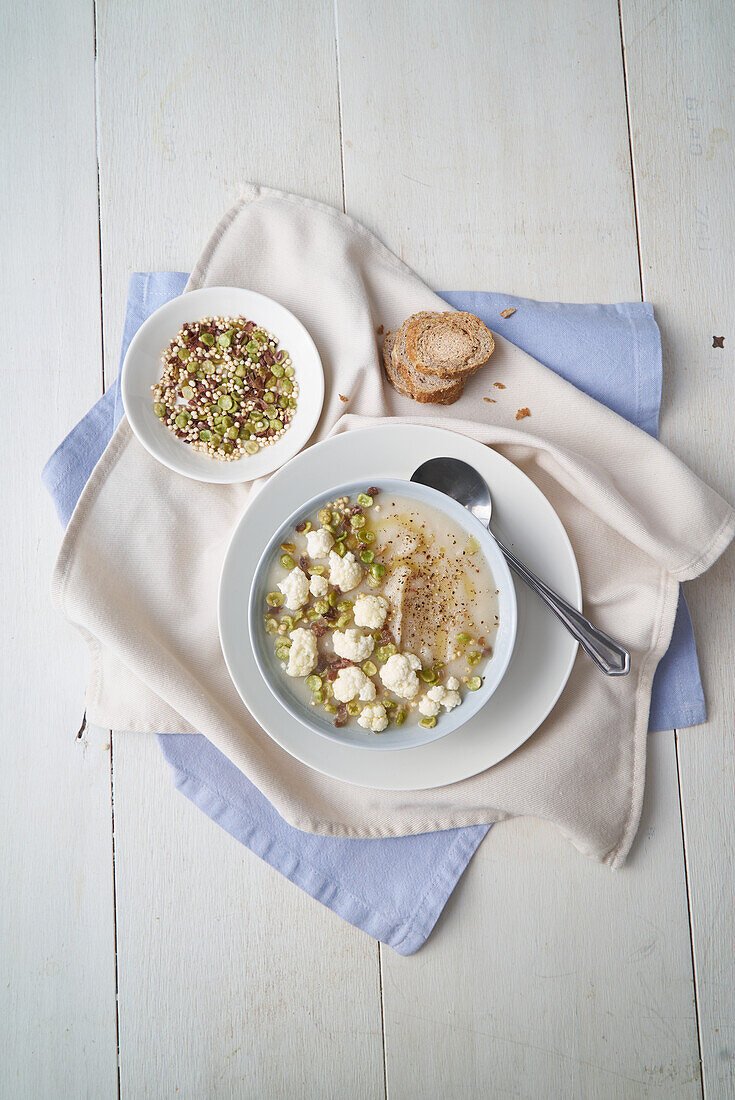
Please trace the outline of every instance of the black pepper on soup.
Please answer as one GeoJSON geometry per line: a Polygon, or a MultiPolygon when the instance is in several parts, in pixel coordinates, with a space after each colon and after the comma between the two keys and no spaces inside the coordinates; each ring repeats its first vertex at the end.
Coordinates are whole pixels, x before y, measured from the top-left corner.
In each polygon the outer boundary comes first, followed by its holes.
{"type": "Polygon", "coordinates": [[[219,461],[233,461],[274,444],[289,427],[297,407],[298,389],[291,359],[287,351],[280,348],[276,336],[244,317],[212,316],[184,324],[162,354],[163,374],[153,388],[153,411],[170,431],[195,450],[219,461]]]}

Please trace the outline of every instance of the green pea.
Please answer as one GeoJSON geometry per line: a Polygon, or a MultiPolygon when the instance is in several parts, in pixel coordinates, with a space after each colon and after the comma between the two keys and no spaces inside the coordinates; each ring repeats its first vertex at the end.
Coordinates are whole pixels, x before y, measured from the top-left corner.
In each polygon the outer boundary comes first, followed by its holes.
{"type": "Polygon", "coordinates": [[[195,390],[190,386],[186,385],[181,388],[181,395],[184,399],[188,400],[194,397],[195,390]]]}
{"type": "Polygon", "coordinates": [[[220,408],[224,410],[229,410],[233,408],[234,402],[232,396],[228,394],[222,394],[218,399],[218,404],[220,408]]]}
{"type": "Polygon", "coordinates": [[[283,426],[281,420],[277,419],[271,419],[269,422],[269,428],[276,430],[280,430],[283,426]]]}
{"type": "Polygon", "coordinates": [[[313,608],[319,615],[323,615],[327,612],[329,608],[329,604],[327,600],[323,599],[320,599],[314,602],[313,608]]]}
{"type": "Polygon", "coordinates": [[[404,709],[400,709],[396,711],[394,720],[397,726],[401,726],[406,721],[407,713],[404,709]]]}
{"type": "Polygon", "coordinates": [[[284,374],[289,378],[293,377],[294,373],[294,368],[290,365],[286,365],[284,368],[284,374]]]}
{"type": "Polygon", "coordinates": [[[313,692],[313,698],[315,702],[319,703],[323,703],[325,698],[324,694],[321,690],[317,690],[313,692]]]}
{"type": "Polygon", "coordinates": [[[197,369],[195,373],[195,378],[199,380],[203,380],[205,376],[203,370],[199,369],[197,369]]]}
{"type": "Polygon", "coordinates": [[[214,346],[215,339],[213,335],[209,333],[203,333],[200,337],[201,343],[208,347],[214,346]]]}
{"type": "Polygon", "coordinates": [[[303,617],[303,613],[300,609],[294,612],[293,619],[294,624],[298,623],[303,617]]]}
{"type": "Polygon", "coordinates": [[[239,435],[239,429],[234,425],[227,428],[225,433],[228,439],[233,440],[238,439],[239,435]]]}
{"type": "Polygon", "coordinates": [[[281,382],[281,392],[290,395],[293,391],[293,384],[291,380],[287,378],[281,382]]]}
{"type": "Polygon", "coordinates": [[[289,658],[289,647],[282,644],[276,648],[276,655],[280,661],[287,661],[289,658]]]}
{"type": "Polygon", "coordinates": [[[467,661],[468,665],[473,666],[477,665],[481,661],[482,657],[481,653],[478,651],[471,651],[467,656],[467,661]]]}
{"type": "Polygon", "coordinates": [[[361,704],[357,701],[354,700],[347,703],[347,710],[348,714],[352,717],[357,717],[361,712],[362,708],[361,704]]]}
{"type": "Polygon", "coordinates": [[[278,379],[282,378],[284,374],[284,368],[281,364],[277,363],[272,366],[271,369],[273,376],[278,379]]]}
{"type": "Polygon", "coordinates": [[[289,404],[288,399],[284,396],[280,396],[277,403],[280,408],[284,409],[288,408],[289,404]]]}
{"type": "Polygon", "coordinates": [[[287,631],[289,632],[293,630],[294,624],[292,616],[289,614],[282,616],[280,626],[285,626],[287,631]]]}
{"type": "Polygon", "coordinates": [[[336,605],[339,612],[343,612],[352,611],[353,607],[353,603],[350,599],[344,598],[346,599],[339,600],[336,605]]]}
{"type": "Polygon", "coordinates": [[[337,706],[330,702],[324,702],[324,710],[328,713],[332,715],[337,714],[337,706]]]}
{"type": "Polygon", "coordinates": [[[271,392],[267,392],[264,396],[264,401],[270,405],[275,403],[276,399],[275,395],[271,392]]]}
{"type": "Polygon", "coordinates": [[[259,354],[259,345],[255,340],[251,338],[246,345],[246,350],[251,356],[259,354]]]}
{"type": "Polygon", "coordinates": [[[307,677],[306,681],[306,685],[311,691],[315,691],[319,690],[322,686],[322,681],[320,677],[314,674],[312,674],[307,677]]]}
{"type": "Polygon", "coordinates": [[[217,338],[217,342],[220,347],[225,348],[230,347],[231,343],[231,335],[228,333],[222,333],[217,338]]]}
{"type": "Polygon", "coordinates": [[[204,429],[199,431],[199,439],[202,441],[207,442],[211,441],[212,437],[212,432],[208,429],[204,429]]]}
{"type": "Polygon", "coordinates": [[[295,567],[295,563],[292,557],[288,554],[283,554],[280,559],[280,563],[283,568],[290,571],[295,567]]]}
{"type": "Polygon", "coordinates": [[[430,717],[425,717],[421,719],[419,724],[423,727],[429,729],[434,728],[437,723],[436,717],[432,716],[430,717]]]}
{"type": "Polygon", "coordinates": [[[164,417],[166,413],[166,406],[161,402],[155,402],[153,406],[155,415],[160,418],[164,417]]]}
{"type": "Polygon", "coordinates": [[[383,578],[386,572],[386,566],[379,562],[374,562],[370,567],[370,571],[373,576],[374,577],[379,580],[383,578]]]}
{"type": "Polygon", "coordinates": [[[334,552],[340,557],[344,557],[346,552],[346,548],[344,542],[336,542],[333,548],[334,552]]]}
{"type": "Polygon", "coordinates": [[[310,520],[306,520],[303,525],[302,531],[301,533],[305,534],[312,530],[312,524],[310,520]]]}
{"type": "Polygon", "coordinates": [[[318,513],[318,518],[321,525],[325,524],[330,522],[331,516],[331,512],[325,508],[321,508],[318,513]]]}
{"type": "Polygon", "coordinates": [[[418,673],[419,677],[424,683],[433,684],[437,682],[438,676],[436,672],[431,669],[427,669],[421,668],[418,673]]]}
{"type": "Polygon", "coordinates": [[[296,399],[292,398],[288,398],[288,408],[290,409],[294,409],[297,407],[297,403],[296,399]]]}
{"type": "Polygon", "coordinates": [[[284,595],[277,592],[269,592],[265,598],[269,607],[281,607],[284,603],[284,595]]]}
{"type": "Polygon", "coordinates": [[[360,493],[357,497],[357,501],[358,505],[365,507],[370,507],[373,503],[373,497],[365,493],[360,493]]]}
{"type": "Polygon", "coordinates": [[[239,364],[236,368],[235,373],[236,377],[241,378],[245,377],[247,373],[247,369],[243,364],[239,364]]]}
{"type": "Polygon", "coordinates": [[[377,578],[370,574],[369,574],[366,579],[369,587],[374,588],[379,588],[381,585],[381,581],[377,578]]]}
{"type": "Polygon", "coordinates": [[[394,700],[388,697],[383,699],[383,705],[387,712],[388,711],[395,708],[396,704],[394,700]]]}
{"type": "Polygon", "coordinates": [[[351,619],[351,615],[347,613],[342,615],[337,619],[336,624],[339,629],[343,629],[350,623],[351,619]]]}
{"type": "Polygon", "coordinates": [[[270,616],[265,616],[265,627],[266,633],[272,635],[277,633],[278,625],[278,621],[274,617],[270,616]]]}
{"type": "Polygon", "coordinates": [[[465,632],[460,632],[456,637],[457,643],[461,645],[465,645],[469,644],[472,640],[471,636],[465,632]]]}
{"type": "Polygon", "coordinates": [[[350,516],[350,524],[353,530],[357,530],[365,526],[366,520],[364,515],[360,514],[350,516]]]}
{"type": "Polygon", "coordinates": [[[368,543],[372,543],[376,537],[374,532],[367,530],[363,530],[360,536],[364,542],[368,543]]]}
{"type": "Polygon", "coordinates": [[[215,447],[218,447],[222,442],[222,437],[219,433],[215,432],[212,436],[212,442],[215,447]]]}
{"type": "Polygon", "coordinates": [[[259,445],[253,440],[249,440],[244,444],[244,449],[247,454],[252,455],[256,454],[260,449],[259,445]]]}
{"type": "Polygon", "coordinates": [[[338,595],[336,591],[333,590],[329,592],[327,598],[327,602],[329,607],[336,607],[338,600],[338,595]]]}
{"type": "Polygon", "coordinates": [[[367,660],[362,666],[362,670],[366,676],[371,677],[377,674],[378,669],[376,665],[371,660],[367,660]]]}
{"type": "Polygon", "coordinates": [[[482,683],[482,679],[478,676],[473,676],[468,679],[467,684],[467,688],[472,691],[476,691],[481,687],[482,683]]]}
{"type": "Polygon", "coordinates": [[[268,426],[266,421],[262,420],[259,420],[253,423],[253,430],[257,436],[258,435],[262,434],[266,431],[268,426]]]}
{"type": "Polygon", "coordinates": [[[232,454],[234,451],[234,447],[233,443],[229,440],[225,440],[221,445],[221,449],[224,453],[228,454],[232,454]]]}
{"type": "Polygon", "coordinates": [[[360,553],[360,560],[365,564],[371,564],[374,560],[375,555],[373,551],[367,550],[362,550],[360,553]]]}
{"type": "Polygon", "coordinates": [[[189,421],[189,417],[187,413],[181,412],[183,413],[179,413],[175,419],[175,425],[181,429],[186,427],[189,421]]]}

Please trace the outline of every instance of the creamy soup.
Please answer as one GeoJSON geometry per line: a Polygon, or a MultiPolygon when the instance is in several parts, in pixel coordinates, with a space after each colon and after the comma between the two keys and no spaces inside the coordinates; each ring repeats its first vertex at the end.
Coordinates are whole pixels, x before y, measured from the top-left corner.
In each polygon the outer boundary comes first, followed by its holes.
{"type": "Polygon", "coordinates": [[[498,594],[492,573],[477,540],[438,509],[372,485],[360,494],[336,499],[298,525],[286,538],[272,564],[263,616],[289,686],[310,704],[329,714],[337,727],[352,723],[376,733],[408,721],[430,729],[461,702],[466,693],[480,688],[485,665],[491,658],[498,625],[498,594]]]}

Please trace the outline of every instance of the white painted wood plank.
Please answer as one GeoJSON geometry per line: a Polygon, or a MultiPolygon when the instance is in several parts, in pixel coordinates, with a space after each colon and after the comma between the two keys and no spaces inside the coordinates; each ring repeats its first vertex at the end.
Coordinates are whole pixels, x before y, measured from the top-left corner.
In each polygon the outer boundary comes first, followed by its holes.
{"type": "MultiPolygon", "coordinates": [[[[636,299],[640,294],[618,14],[614,3],[529,3],[508,8],[501,4],[376,5],[337,0],[347,213],[358,215],[436,287],[484,287],[565,300],[636,299]]],[[[410,961],[383,950],[388,1095],[404,1098],[444,1093],[457,1096],[604,1097],[655,1095],[686,1097],[699,1095],[698,1051],[673,734],[654,738],[645,825],[629,867],[615,875],[584,860],[545,825],[523,822],[500,824],[483,846],[429,945],[410,961]]]]}
{"type": "Polygon", "coordinates": [[[74,1],[63,5],[37,0],[31,4],[5,3],[0,11],[0,35],[5,47],[0,83],[3,121],[0,131],[0,238],[6,265],[0,326],[4,360],[0,381],[0,403],[6,412],[0,447],[4,497],[1,548],[0,604],[2,608],[0,700],[3,727],[0,816],[0,1095],[20,1100],[69,1096],[116,1097],[117,1083],[109,738],[76,735],[82,719],[86,656],[82,642],[49,605],[50,572],[62,532],[39,479],[47,455],[101,392],[97,185],[95,142],[93,14],[91,3],[74,1]]]}
{"type": "MultiPolygon", "coordinates": [[[[121,1078],[122,1096],[375,1097],[383,1091],[378,955],[375,944],[311,900],[240,846],[173,790],[156,744],[146,738],[115,735],[114,758],[121,1078]]],[[[247,179],[295,191],[341,206],[342,196],[333,12],[327,2],[229,5],[223,2],[182,1],[168,5],[102,3],[99,15],[99,61],[104,299],[107,377],[115,373],[128,271],[190,268],[207,236],[247,179]]]]}
{"type": "Polygon", "coordinates": [[[350,209],[435,288],[499,290],[549,299],[589,301],[639,298],[639,284],[621,56],[614,51],[619,18],[614,0],[576,0],[554,5],[540,0],[510,5],[502,0],[456,0],[452,3],[363,3],[359,0],[337,0],[344,145],[345,190],[350,209]]]}
{"type": "Polygon", "coordinates": [[[154,740],[147,735],[115,736],[115,834],[118,917],[121,1086],[122,1097],[175,1097],[187,1100],[221,1096],[291,1100],[295,1097],[370,1100],[383,1095],[383,1072],[377,945],[277,874],[172,789],[168,769],[154,740]]]}
{"type": "MultiPolygon", "coordinates": [[[[735,479],[732,429],[735,394],[735,308],[731,291],[735,238],[733,57],[735,53],[735,22],[732,5],[714,2],[652,6],[639,0],[623,0],[622,13],[627,62],[645,293],[656,307],[663,328],[667,398],[662,421],[662,438],[731,501],[735,479]],[[723,349],[713,347],[713,336],[725,336],[723,349]]],[[[709,715],[708,724],[679,734],[679,751],[705,1094],[714,1098],[735,1093],[735,947],[731,906],[735,893],[735,812],[732,795],[735,754],[732,733],[735,698],[731,659],[735,650],[734,557],[732,549],[710,574],[687,588],[704,676],[709,715]]]]}

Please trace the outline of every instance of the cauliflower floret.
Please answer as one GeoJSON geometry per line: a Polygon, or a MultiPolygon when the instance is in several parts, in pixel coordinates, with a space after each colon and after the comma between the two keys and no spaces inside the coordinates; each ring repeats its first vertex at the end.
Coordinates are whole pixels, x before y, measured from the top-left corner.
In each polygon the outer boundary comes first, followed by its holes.
{"type": "Polygon", "coordinates": [[[314,558],[323,558],[327,556],[333,544],[333,537],[331,533],[323,528],[306,532],[307,552],[309,557],[314,558]]]}
{"type": "Polygon", "coordinates": [[[298,610],[308,602],[309,594],[309,580],[306,575],[298,566],[289,572],[284,580],[278,584],[278,588],[284,594],[286,606],[289,610],[298,610]]]}
{"type": "Polygon", "coordinates": [[[421,660],[413,654],[392,654],[380,671],[381,680],[387,689],[406,699],[413,699],[419,691],[419,680],[415,671],[421,667],[421,660]]]}
{"type": "Polygon", "coordinates": [[[363,671],[355,666],[350,666],[339,670],[338,674],[332,685],[334,697],[337,701],[347,703],[356,698],[365,702],[372,702],[376,696],[376,687],[372,680],[367,677],[363,671]]]}
{"type": "Polygon", "coordinates": [[[327,594],[329,586],[325,577],[317,574],[313,574],[310,579],[309,590],[312,595],[317,598],[321,598],[327,594]]]}
{"type": "Polygon", "coordinates": [[[430,698],[428,693],[421,698],[418,704],[419,711],[424,715],[428,717],[436,716],[440,710],[440,703],[430,698]]]}
{"type": "Polygon", "coordinates": [[[449,691],[446,691],[442,700],[442,704],[447,711],[450,711],[460,704],[462,700],[460,693],[454,689],[449,691]]]}
{"type": "Polygon", "coordinates": [[[450,676],[447,680],[446,685],[447,690],[454,691],[459,690],[460,685],[460,681],[454,676],[450,676]]]}
{"type": "Polygon", "coordinates": [[[350,628],[344,631],[334,631],[333,640],[334,649],[338,656],[357,662],[365,661],[373,652],[374,640],[372,636],[363,634],[358,630],[350,628]]]}
{"type": "Polygon", "coordinates": [[[289,657],[286,669],[287,675],[294,677],[303,677],[309,675],[316,666],[318,657],[317,652],[317,642],[316,635],[310,630],[302,628],[297,628],[289,634],[292,642],[289,652],[289,657]]]}
{"type": "Polygon", "coordinates": [[[371,629],[380,629],[384,625],[388,611],[388,601],[383,597],[378,595],[360,594],[357,598],[354,608],[354,619],[357,626],[365,627],[371,629]]]}
{"type": "MultiPolygon", "coordinates": [[[[429,690],[427,693],[428,698],[437,705],[438,711],[438,704],[443,705],[447,711],[451,710],[461,702],[461,697],[458,691],[453,689],[447,691],[442,685],[437,685],[429,690]]],[[[454,677],[450,677],[447,682],[448,685],[454,682],[459,686],[459,681],[454,677]]]]}
{"type": "Polygon", "coordinates": [[[373,732],[378,733],[383,731],[388,726],[388,717],[384,706],[379,703],[371,703],[364,707],[358,718],[358,725],[373,732]]]}
{"type": "Polygon", "coordinates": [[[342,592],[348,592],[355,588],[362,580],[363,572],[362,567],[356,561],[353,552],[348,552],[342,557],[330,550],[329,557],[330,579],[332,584],[340,588],[342,592]]]}

